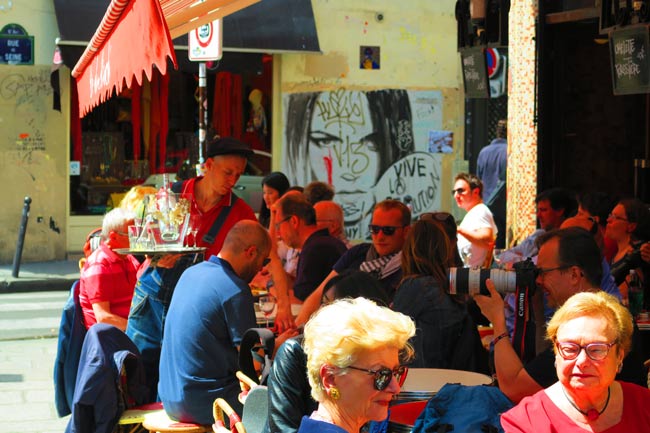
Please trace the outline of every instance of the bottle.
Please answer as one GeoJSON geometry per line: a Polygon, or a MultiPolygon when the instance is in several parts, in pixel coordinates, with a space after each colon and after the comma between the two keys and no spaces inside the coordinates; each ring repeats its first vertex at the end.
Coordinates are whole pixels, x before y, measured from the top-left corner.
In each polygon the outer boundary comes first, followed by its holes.
{"type": "Polygon", "coordinates": [[[635,317],[642,311],[643,307],[643,289],[641,286],[639,278],[634,269],[629,271],[628,286],[629,307],[631,314],[635,317]]]}

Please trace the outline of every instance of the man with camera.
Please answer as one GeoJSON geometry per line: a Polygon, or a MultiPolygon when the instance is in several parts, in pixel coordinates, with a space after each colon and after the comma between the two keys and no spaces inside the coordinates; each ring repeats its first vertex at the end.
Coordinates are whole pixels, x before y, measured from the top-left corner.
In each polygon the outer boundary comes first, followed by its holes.
{"type": "MultiPolygon", "coordinates": [[[[539,236],[536,243],[539,250],[537,265],[536,288],[541,289],[552,306],[558,307],[574,294],[583,291],[598,291],[602,272],[600,251],[592,235],[582,228],[573,227],[547,232],[539,236]]],[[[515,404],[523,398],[551,385],[557,381],[554,365],[554,356],[552,347],[548,347],[524,365],[513,348],[506,326],[503,300],[492,282],[488,280],[486,284],[491,296],[477,295],[473,296],[482,312],[494,326],[494,361],[499,387],[515,404]]],[[[643,368],[638,338],[633,338],[633,351],[624,359],[623,368],[617,379],[644,385],[643,368]]],[[[541,295],[538,290],[537,296],[541,295]]]]}

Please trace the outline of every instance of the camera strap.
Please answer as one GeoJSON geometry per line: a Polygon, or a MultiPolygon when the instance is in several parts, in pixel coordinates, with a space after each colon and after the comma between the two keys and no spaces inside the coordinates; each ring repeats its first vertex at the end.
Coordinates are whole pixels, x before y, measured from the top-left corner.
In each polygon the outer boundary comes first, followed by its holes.
{"type": "Polygon", "coordinates": [[[530,287],[518,287],[516,291],[515,308],[515,319],[512,342],[514,349],[521,360],[525,363],[533,358],[536,354],[535,345],[535,323],[530,303],[532,294],[530,287]]]}

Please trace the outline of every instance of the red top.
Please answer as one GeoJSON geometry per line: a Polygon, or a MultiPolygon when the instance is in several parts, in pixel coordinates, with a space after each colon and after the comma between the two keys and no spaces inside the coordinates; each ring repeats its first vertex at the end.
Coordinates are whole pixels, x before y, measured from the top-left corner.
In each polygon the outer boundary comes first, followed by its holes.
{"type": "MultiPolygon", "coordinates": [[[[542,389],[532,396],[524,398],[519,404],[501,416],[501,423],[505,433],[513,433],[517,432],[526,433],[534,432],[539,433],[583,433],[589,431],[580,427],[555,405],[542,389]]],[[[622,387],[623,395],[623,412],[619,423],[601,433],[650,432],[650,390],[634,384],[619,381],[622,387]]]]}
{"type": "Polygon", "coordinates": [[[136,281],[136,274],[140,264],[132,255],[122,256],[118,255],[102,242],[98,248],[89,256],[81,272],[80,283],[80,302],[83,312],[85,325],[88,328],[97,322],[92,307],[92,303],[105,302],[110,302],[110,312],[124,318],[128,318],[132,298],[136,281]]]}
{"type": "Polygon", "coordinates": [[[201,212],[195,199],[196,195],[194,192],[196,181],[203,178],[201,176],[184,181],[181,194],[191,200],[190,223],[194,225],[198,220],[198,229],[196,237],[198,247],[207,247],[205,255],[205,260],[209,259],[212,255],[217,255],[222,247],[226,235],[232,226],[240,220],[250,220],[257,221],[254,211],[250,207],[244,200],[240,199],[235,202],[223,225],[215,237],[214,243],[211,246],[203,241],[203,236],[207,234],[223,208],[231,203],[232,198],[232,192],[226,196],[207,212],[201,212]]]}

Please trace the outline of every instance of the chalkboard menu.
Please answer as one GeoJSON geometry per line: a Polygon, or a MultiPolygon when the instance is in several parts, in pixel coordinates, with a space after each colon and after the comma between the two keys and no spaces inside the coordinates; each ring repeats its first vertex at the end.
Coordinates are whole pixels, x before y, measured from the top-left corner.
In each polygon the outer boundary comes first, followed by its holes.
{"type": "Polygon", "coordinates": [[[463,77],[465,93],[465,98],[490,98],[490,89],[487,71],[487,65],[485,52],[485,48],[469,48],[461,50],[461,57],[463,77]]]}
{"type": "Polygon", "coordinates": [[[623,28],[609,33],[609,42],[613,87],[613,94],[618,95],[629,94],[650,93],[650,64],[648,55],[649,41],[648,25],[643,25],[623,28]]]}

